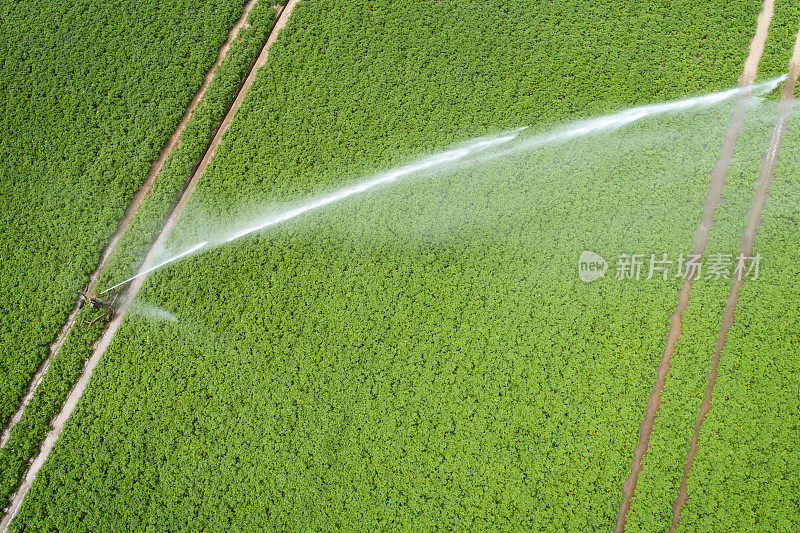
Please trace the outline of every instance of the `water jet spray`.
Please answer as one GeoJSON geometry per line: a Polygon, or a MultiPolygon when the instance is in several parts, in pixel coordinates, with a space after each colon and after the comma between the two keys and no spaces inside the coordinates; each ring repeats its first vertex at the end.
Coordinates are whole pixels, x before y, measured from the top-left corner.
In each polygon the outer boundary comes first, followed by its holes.
{"type": "Polygon", "coordinates": [[[692,97],[677,101],[639,106],[601,117],[580,121],[548,133],[533,136],[509,146],[526,127],[521,127],[499,135],[478,138],[414,163],[381,173],[360,183],[348,186],[330,194],[319,197],[300,206],[269,217],[258,220],[241,229],[234,230],[221,238],[202,242],[99,293],[104,294],[129,282],[203,249],[224,245],[258,231],[287,221],[308,212],[328,206],[347,198],[396,181],[404,177],[424,171],[462,164],[466,162],[480,163],[554,143],[567,141],[592,134],[613,131],[648,117],[700,108],[709,107],[735,97],[751,95],[761,96],[777,88],[789,76],[785,74],[758,84],[692,97]],[[491,149],[505,145],[507,148],[488,153],[491,149]]]}
{"type": "Polygon", "coordinates": [[[113,286],[108,288],[97,295],[104,294],[131,281],[147,274],[161,268],[166,265],[175,261],[198,251],[209,243],[204,241],[179,254],[168,259],[160,263],[142,271],[131,277],[113,286]]]}

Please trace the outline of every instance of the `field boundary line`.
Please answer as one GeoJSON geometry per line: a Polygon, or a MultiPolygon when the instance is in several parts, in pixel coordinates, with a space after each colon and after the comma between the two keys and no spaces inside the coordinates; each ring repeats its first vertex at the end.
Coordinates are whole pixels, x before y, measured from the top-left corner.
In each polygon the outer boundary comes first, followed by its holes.
{"type": "MultiPolygon", "coordinates": [[[[798,32],[790,65],[789,76],[785,82],[780,100],[778,104],[776,119],[765,156],[763,157],[751,208],[748,212],[748,223],[744,229],[740,243],[740,252],[746,256],[752,255],[756,233],[761,221],[761,213],[768,195],[767,191],[773,181],[777,160],[788,121],[791,116],[795,99],[794,92],[800,70],[800,32],[798,32]]],[[[739,299],[739,289],[743,284],[743,277],[734,277],[727,299],[724,313],[713,354],[702,403],[696,421],[680,485],[679,493],[672,506],[672,520],[669,531],[673,532],[679,523],[682,509],[688,499],[687,485],[688,475],[693,465],[694,458],[699,447],[699,432],[705,417],[711,409],[711,401],[721,354],[725,344],[727,334],[733,323],[735,310],[739,299]]]]}
{"type": "MultiPolygon", "coordinates": [[[[41,445],[39,453],[30,464],[22,479],[21,485],[12,498],[11,502],[0,524],[0,533],[5,533],[19,509],[37,474],[47,459],[67,420],[75,409],[95,367],[106,350],[146,277],[142,276],[133,280],[129,288],[125,293],[119,309],[95,346],[92,355],[86,362],[80,376],[69,392],[60,412],[51,421],[50,428],[41,445]]],[[[292,9],[299,0],[292,0],[280,7],[267,39],[230,107],[184,191],[146,257],[140,271],[146,270],[154,263],[184,206],[220,141],[253,81],[257,70],[265,64],[270,46],[276,39],[278,32],[284,27],[292,9]]]]}
{"type": "MultiPolygon", "coordinates": [[[[161,150],[157,159],[152,163],[145,180],[137,190],[122,217],[117,224],[117,228],[102,253],[99,264],[90,275],[84,291],[89,294],[93,292],[96,283],[106,266],[121,236],[128,227],[134,215],[151,189],[170,154],[180,143],[180,136],[191,118],[195,109],[203,97],[219,66],[225,58],[230,47],[242,29],[248,27],[247,18],[257,0],[249,0],[244,7],[243,13],[229,32],[227,39],[218,52],[217,58],[206,74],[203,82],[189,104],[176,129],[161,150]]],[[[21,418],[26,407],[46,374],[52,359],[58,352],[80,309],[76,303],[63,326],[50,346],[49,354],[39,366],[30,382],[27,390],[20,402],[19,408],[12,414],[0,435],[0,448],[4,447],[10,438],[11,430],[21,418]]]]}
{"type": "MultiPolygon", "coordinates": [[[[624,498],[619,508],[614,529],[615,533],[624,532],[627,515],[642,467],[642,463],[647,451],[656,416],[661,402],[661,395],[670,367],[670,361],[681,333],[682,315],[688,305],[694,274],[686,277],[678,297],[678,301],[675,312],[669,317],[669,328],[664,350],[656,370],[656,380],[648,399],[643,419],[639,427],[639,436],[629,474],[622,486],[624,498]]],[[[733,159],[738,138],[744,126],[744,119],[750,97],[750,91],[745,91],[737,97],[726,130],[720,153],[710,174],[709,190],[703,205],[703,216],[694,236],[694,245],[693,254],[702,255],[705,251],[717,206],[722,203],[722,194],[727,176],[728,169],[733,159]]],[[[751,41],[748,54],[739,77],[739,87],[751,87],[757,76],[757,68],[764,50],[770,23],[774,13],[774,0],[764,0],[757,19],[755,33],[751,41]]]]}

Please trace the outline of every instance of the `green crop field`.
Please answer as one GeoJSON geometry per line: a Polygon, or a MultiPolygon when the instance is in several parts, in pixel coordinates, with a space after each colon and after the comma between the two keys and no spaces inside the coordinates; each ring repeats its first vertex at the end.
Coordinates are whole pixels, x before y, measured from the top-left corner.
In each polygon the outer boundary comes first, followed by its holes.
{"type": "Polygon", "coordinates": [[[798,249],[798,207],[800,199],[795,184],[800,161],[799,117],[796,111],[789,123],[773,185],[769,189],[770,198],[765,207],[753,250],[768,259],[760,283],[743,286],[735,320],[721,357],[716,386],[714,408],[709,413],[700,434],[700,445],[694,467],[688,480],[688,489],[692,495],[683,519],[689,527],[698,530],[720,529],[737,530],[792,531],[800,526],[800,458],[794,445],[800,438],[800,409],[797,392],[800,385],[800,362],[797,357],[800,334],[798,329],[800,308],[796,297],[800,278],[796,253],[798,249]]]}
{"type": "MultiPolygon", "coordinates": [[[[684,317],[681,335],[662,397],[662,403],[650,442],[650,447],[633,501],[626,529],[651,531],[670,522],[670,509],[677,492],[704,390],[730,284],[712,280],[698,279],[692,289],[690,305],[684,317]]],[[[729,169],[724,196],[725,203],[718,207],[708,246],[708,253],[736,253],[743,228],[747,222],[747,211],[753,201],[753,190],[776,115],[775,107],[767,104],[761,112],[750,112],[736,147],[736,156],[729,169]]],[[[769,292],[773,277],[789,279],[783,271],[787,266],[786,251],[768,250],[756,245],[755,253],[761,253],[765,260],[758,280],[744,286],[743,292],[750,290],[762,295],[769,292]]],[[[767,238],[771,218],[792,217],[791,212],[796,208],[780,189],[784,188],[779,175],[770,190],[771,198],[765,205],[764,222],[757,232],[767,238]]],[[[755,357],[736,348],[736,333],[728,333],[725,350],[721,360],[735,366],[755,357]]],[[[709,416],[719,416],[730,409],[722,383],[726,376],[721,373],[714,391],[715,404],[709,416]]],[[[761,511],[743,508],[739,512],[738,524],[730,523],[732,530],[752,529],[761,511]]],[[[781,152],[782,172],[796,164],[792,146],[787,138],[781,152]]],[[[800,471],[787,469],[787,483],[796,485],[800,480],[800,471]]],[[[735,327],[739,327],[739,313],[748,313],[745,296],[738,304],[735,327]]],[[[778,236],[774,232],[771,238],[781,242],[790,237],[789,227],[784,226],[778,236]]],[[[698,488],[691,488],[690,510],[696,503],[698,488]]],[[[791,312],[793,303],[787,299],[781,313],[791,312]]],[[[701,442],[700,451],[707,453],[713,449],[712,445],[701,442]]],[[[764,318],[743,319],[743,323],[754,325],[764,318]]],[[[730,520],[721,514],[711,514],[712,520],[730,520]]],[[[744,482],[739,489],[749,492],[755,488],[744,482]]],[[[738,423],[729,427],[740,438],[738,423]]],[[[774,349],[767,348],[768,359],[775,357],[774,349]]],[[[742,468],[742,476],[749,477],[753,473],[742,468]]],[[[791,342],[791,330],[787,328],[787,341],[791,342]]],[[[726,468],[721,468],[717,475],[723,476],[726,468]]],[[[715,529],[706,524],[700,530],[715,529]]],[[[798,522],[800,516],[794,515],[791,521],[798,522]]],[[[747,343],[756,342],[748,334],[747,343]]],[[[791,284],[780,284],[790,291],[791,284]]],[[[765,381],[765,393],[771,389],[765,381]]],[[[786,364],[793,364],[791,358],[787,358],[786,364]]]]}
{"type": "Polygon", "coordinates": [[[85,1],[75,2],[3,2],[0,6],[1,31],[0,100],[3,106],[0,145],[0,248],[2,255],[0,291],[0,424],[5,425],[76,300],[76,290],[82,289],[137,187],[143,182],[149,168],[180,119],[237,16],[243,1],[208,2],[183,0],[165,3],[85,1]]]}
{"type": "MultiPolygon", "coordinates": [[[[101,286],[110,287],[112,275],[128,275],[139,266],[137,253],[149,244],[163,222],[163,212],[177,199],[176,195],[207,145],[216,125],[220,122],[229,103],[265,39],[273,20],[274,8],[266,4],[259,4],[250,10],[247,21],[250,26],[240,30],[181,134],[180,143],[169,155],[156,181],[120,237],[99,282],[101,286]]],[[[91,354],[91,346],[97,339],[97,331],[88,331],[83,327],[74,328],[67,334],[59,351],[51,360],[46,374],[27,404],[18,423],[9,431],[8,440],[0,449],[0,498],[5,499],[15,491],[27,465],[35,456],[39,445],[50,426],[49,422],[58,412],[67,394],[81,372],[82,366],[91,354]]],[[[76,317],[76,324],[95,318],[96,313],[87,306],[76,317]]]]}
{"type": "MultiPolygon", "coordinates": [[[[714,167],[725,151],[736,98],[677,106],[584,135],[579,122],[636,106],[680,100],[737,87],[762,4],[753,1],[455,2],[299,0],[292,10],[173,228],[166,247],[173,252],[207,240],[214,247],[148,275],[14,518],[8,531],[246,530],[508,530],[613,531],[683,279],[675,274],[645,280],[650,254],[675,258],[692,250],[714,167]],[[516,137],[505,144],[377,186],[220,246],[218,237],[267,215],[277,216],[410,164],[502,134],[516,137]],[[608,260],[606,277],[587,284],[579,278],[578,257],[589,250],[608,260]],[[645,256],[641,279],[618,279],[618,255],[645,256]],[[553,132],[569,132],[555,142],[543,141],[553,132]]],[[[144,73],[158,66],[160,79],[110,76],[105,83],[110,117],[80,144],[60,137],[76,156],[62,160],[58,147],[30,149],[20,136],[3,141],[3,198],[18,214],[5,217],[3,282],[10,311],[2,319],[9,392],[0,389],[9,415],[65,315],[121,214],[241,11],[242,3],[187,5],[171,0],[148,21],[124,3],[141,28],[123,25],[94,39],[97,73],[109,71],[104,50],[119,39],[142,52],[125,64],[144,73]],[[44,213],[22,208],[34,191],[9,185],[13,174],[31,187],[47,176],[40,194],[61,199],[44,213]],[[22,271],[22,254],[45,234],[54,251],[32,259],[35,277],[22,271]],[[84,244],[80,259],[60,259],[77,243],[84,244]],[[103,197],[101,215],[88,204],[72,205],[103,197]],[[173,39],[145,46],[160,30],[173,39]],[[45,313],[36,324],[24,321],[31,312],[45,313]],[[33,297],[19,304],[22,283],[33,297]],[[64,238],[49,227],[71,227],[64,238]]],[[[678,531],[793,531],[800,527],[798,429],[797,182],[800,119],[790,119],[754,245],[764,259],[759,280],[745,281],[719,365],[711,410],[702,424],[678,531]]],[[[668,531],[731,282],[723,278],[695,280],[626,522],[629,531],[668,531]]],[[[134,273],[210,140],[272,24],[272,6],[259,3],[171,159],[100,277],[105,287],[134,273]]],[[[749,100],[705,252],[736,254],[777,114],[775,97],[749,100]]],[[[0,457],[0,493],[11,495],[103,329],[74,329],[0,457]]],[[[759,81],[786,73],[800,16],[797,6],[778,3],[758,68],[759,81]]],[[[51,7],[46,20],[70,31],[100,22],[79,8],[64,14],[51,7]]],[[[3,120],[22,125],[54,104],[44,94],[3,120]]],[[[3,77],[31,90],[20,76],[22,45],[11,45],[3,77]]],[[[63,76],[81,96],[92,81],[55,70],[48,79],[54,95],[63,76]]],[[[88,111],[78,105],[67,124],[76,130],[88,111]]],[[[0,91],[9,106],[18,91],[5,83],[0,91]]]]}

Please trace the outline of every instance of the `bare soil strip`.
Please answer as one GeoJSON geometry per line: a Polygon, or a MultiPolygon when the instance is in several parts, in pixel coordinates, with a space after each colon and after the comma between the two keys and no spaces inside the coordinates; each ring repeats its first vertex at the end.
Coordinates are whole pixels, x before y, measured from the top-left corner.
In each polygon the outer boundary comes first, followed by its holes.
{"type": "MultiPolygon", "coordinates": [[[[116,231],[103,251],[100,262],[89,278],[85,291],[91,294],[99,277],[107,265],[109,259],[122,233],[126,230],[139,207],[155,181],[169,155],[180,144],[180,136],[191,117],[194,110],[204,95],[213,78],[217,68],[225,58],[230,47],[241,29],[247,27],[247,16],[257,0],[249,0],[240,18],[229,32],[227,40],[220,49],[216,60],[207,73],[201,86],[192,99],[178,126],[162,149],[157,160],[153,162],[143,183],[134,195],[122,218],[118,223],[116,231]]],[[[51,359],[57,354],[68,332],[73,325],[79,309],[76,304],[50,347],[48,356],[39,367],[33,377],[18,409],[9,420],[0,437],[0,449],[8,442],[11,430],[20,419],[26,407],[43,378],[49,367],[51,359]]]]}
{"type": "MultiPolygon", "coordinates": [[[[784,85],[775,123],[766,155],[763,159],[757,183],[752,207],[748,213],[748,223],[744,230],[740,243],[740,252],[748,256],[752,255],[754,240],[757,229],[761,222],[761,214],[767,195],[767,190],[773,181],[778,152],[781,146],[787,123],[791,115],[794,102],[794,91],[800,69],[800,33],[798,33],[792,58],[790,62],[790,74],[784,85]]],[[[735,277],[728,296],[723,318],[714,350],[706,388],[691,440],[678,495],[672,507],[672,522],[669,531],[674,531],[679,522],[682,508],[688,499],[687,480],[699,443],[699,431],[705,417],[710,410],[713,390],[717,375],[717,369],[721,352],[724,347],[727,334],[733,322],[735,310],[739,297],[738,291],[744,281],[735,277]]]]}
{"type": "MultiPolygon", "coordinates": [[[[626,518],[642,467],[643,458],[647,451],[656,415],[661,403],[661,395],[670,367],[670,363],[676,344],[681,332],[681,318],[688,305],[692,282],[692,275],[686,279],[680,292],[675,313],[669,317],[669,330],[664,350],[657,368],[657,379],[649,396],[644,417],[640,427],[639,437],[629,475],[623,485],[624,500],[619,508],[614,531],[619,533],[624,531],[626,518]]],[[[730,164],[734,156],[735,148],[743,123],[750,95],[748,90],[738,96],[727,128],[719,156],[710,174],[710,187],[703,206],[703,217],[695,233],[693,254],[703,254],[707,244],[710,230],[713,225],[716,208],[722,201],[722,193],[730,164]]],[[[774,0],[764,0],[757,22],[756,32],[751,42],[749,52],[739,79],[740,87],[746,87],[753,83],[757,75],[757,66],[762,55],[768,33],[768,27],[774,12],[774,0]]]]}
{"type": "MultiPolygon", "coordinates": [[[[143,276],[133,280],[119,309],[96,345],[91,357],[86,363],[79,379],[69,393],[61,411],[51,422],[51,427],[42,444],[40,452],[30,465],[17,492],[0,524],[0,533],[5,533],[11,521],[16,514],[24,498],[58,438],[67,420],[74,410],[94,370],[117,330],[147,276],[143,276]]],[[[284,27],[292,9],[298,0],[291,0],[280,10],[278,19],[272,27],[270,34],[257,59],[213,139],[201,162],[192,176],[178,203],[173,210],[159,235],[147,255],[141,268],[145,270],[154,264],[175,223],[194,189],[197,181],[203,173],[222,137],[255,77],[257,71],[266,61],[269,47],[275,40],[280,29],[284,27]]]]}

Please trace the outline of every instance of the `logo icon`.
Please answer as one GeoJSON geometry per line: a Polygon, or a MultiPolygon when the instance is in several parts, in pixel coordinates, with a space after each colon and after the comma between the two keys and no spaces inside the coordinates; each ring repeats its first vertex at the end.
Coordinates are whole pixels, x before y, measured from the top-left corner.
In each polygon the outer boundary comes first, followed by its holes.
{"type": "Polygon", "coordinates": [[[579,278],[584,282],[588,283],[598,279],[604,277],[608,268],[608,264],[602,256],[590,251],[583,251],[579,257],[578,266],[579,278]]]}

